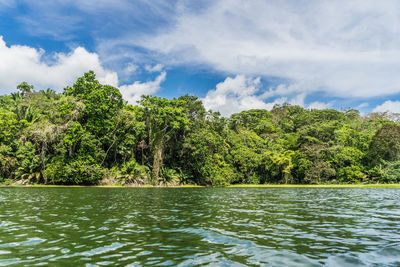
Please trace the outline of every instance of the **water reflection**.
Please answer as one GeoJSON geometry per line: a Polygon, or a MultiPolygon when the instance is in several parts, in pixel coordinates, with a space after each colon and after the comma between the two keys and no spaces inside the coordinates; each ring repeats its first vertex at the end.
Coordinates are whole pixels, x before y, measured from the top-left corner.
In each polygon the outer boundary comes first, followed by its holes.
{"type": "Polygon", "coordinates": [[[1,188],[0,193],[0,266],[15,265],[24,265],[28,266],[46,264],[51,265],[130,265],[191,266],[195,265],[242,266],[356,266],[375,265],[398,266],[400,262],[400,209],[398,205],[400,198],[400,190],[388,189],[246,188],[130,188],[123,189],[100,188],[1,188]]]}

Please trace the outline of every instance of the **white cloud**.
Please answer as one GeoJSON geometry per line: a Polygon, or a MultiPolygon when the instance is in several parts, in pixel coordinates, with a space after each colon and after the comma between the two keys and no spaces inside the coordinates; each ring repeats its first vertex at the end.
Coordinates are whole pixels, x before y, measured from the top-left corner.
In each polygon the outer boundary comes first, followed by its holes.
{"type": "MultiPolygon", "coordinates": [[[[0,90],[10,92],[20,81],[27,80],[41,87],[61,88],[70,83],[88,69],[94,69],[100,78],[114,84],[119,84],[116,72],[105,69],[101,63],[118,68],[120,81],[129,80],[129,74],[136,71],[135,65],[116,67],[116,62],[125,62],[129,59],[138,64],[160,62],[169,68],[174,65],[194,66],[198,64],[231,76],[221,83],[204,98],[210,108],[219,109],[226,114],[253,107],[267,108],[276,101],[300,104],[307,108],[318,108],[329,107],[333,104],[317,101],[306,104],[305,97],[317,91],[332,97],[364,99],[400,93],[400,8],[400,0],[377,1],[373,0],[320,0],[298,1],[286,0],[252,1],[237,0],[191,1],[182,0],[165,2],[160,0],[152,1],[105,0],[93,1],[58,0],[53,2],[38,0],[24,3],[28,6],[26,15],[20,15],[16,19],[24,24],[27,31],[35,35],[50,35],[56,38],[71,38],[75,30],[84,28],[92,35],[97,43],[96,53],[90,53],[83,48],[78,48],[66,54],[55,54],[53,64],[43,59],[43,51],[23,46],[8,47],[0,39],[0,90]],[[261,77],[265,80],[281,81],[279,86],[263,87],[252,77],[261,77]],[[220,88],[244,88],[247,93],[242,94],[233,89],[224,91],[220,88]],[[85,19],[96,22],[86,29],[85,19]],[[97,26],[105,20],[109,23],[99,30],[97,26]],[[66,7],[70,7],[74,12],[65,12],[66,7]],[[137,23],[148,27],[135,27],[137,23]],[[110,40],[104,36],[114,36],[110,40]]],[[[155,93],[164,79],[160,73],[158,81],[138,82],[125,86],[124,94],[135,100],[142,93],[155,93]]],[[[165,68],[160,64],[144,67],[150,72],[160,72],[165,68]]],[[[14,0],[0,0],[0,7],[10,5],[14,0]]]]}
{"type": "MultiPolygon", "coordinates": [[[[261,77],[265,80],[272,78],[280,81],[281,85],[271,88],[258,86],[257,94],[249,94],[249,102],[242,101],[245,96],[227,98],[236,99],[239,110],[252,101],[259,106],[267,105],[268,100],[283,99],[290,103],[299,103],[311,108],[331,107],[332,103],[315,102],[310,104],[304,104],[305,97],[317,91],[332,97],[352,98],[357,100],[400,93],[400,17],[400,0],[377,1],[373,0],[313,0],[303,1],[283,0],[253,1],[235,0],[195,1],[97,0],[80,1],[72,0],[59,0],[51,2],[43,0],[31,1],[22,0],[27,11],[14,18],[23,24],[25,30],[32,35],[48,35],[60,40],[74,40],[76,30],[84,30],[92,35],[96,43],[96,53],[100,55],[102,62],[118,70],[120,81],[127,81],[136,70],[133,66],[117,65],[128,60],[141,65],[152,62],[161,62],[169,68],[173,65],[195,66],[200,64],[234,77],[239,73],[249,77],[261,77]]],[[[39,50],[35,50],[38,55],[38,63],[30,66],[40,66],[40,73],[60,63],[56,56],[55,64],[46,64],[41,58],[39,50]]],[[[60,82],[48,82],[53,74],[39,80],[50,84],[65,85],[64,75],[60,75],[60,82]]],[[[157,88],[157,86],[136,82],[131,86],[135,90],[142,88],[157,88]]],[[[160,72],[165,68],[160,64],[144,67],[150,72],[160,72]]],[[[12,5],[16,0],[0,0],[0,8],[12,5]]],[[[109,75],[108,80],[118,81],[116,74],[103,68],[109,75]]],[[[59,54],[69,58],[75,58],[75,50],[68,54],[59,54]]],[[[18,79],[28,80],[31,76],[18,74],[18,79]]],[[[85,50],[90,58],[98,56],[85,50]]],[[[0,78],[11,76],[0,72],[0,78]]],[[[1,89],[5,82],[0,81],[1,89]]],[[[9,65],[15,67],[13,62],[9,65]]]]}
{"type": "Polygon", "coordinates": [[[289,101],[289,104],[294,105],[296,105],[304,107],[305,105],[304,100],[305,102],[306,95],[305,93],[301,93],[294,97],[289,101]]]}
{"type": "Polygon", "coordinates": [[[85,48],[79,47],[67,54],[61,53],[54,54],[52,64],[42,60],[42,56],[45,54],[45,50],[40,50],[26,46],[22,46],[16,45],[8,47],[0,35],[0,93],[4,94],[15,90],[16,86],[23,81],[33,84],[38,88],[45,88],[49,87],[55,89],[60,89],[75,82],[75,80],[90,69],[95,71],[99,80],[103,83],[118,86],[118,78],[117,73],[107,70],[103,68],[97,54],[88,52],[85,48]]]}
{"type": "Polygon", "coordinates": [[[396,113],[400,113],[400,101],[393,101],[389,100],[387,101],[386,101],[380,105],[379,105],[372,111],[375,112],[385,112],[396,113]]]}
{"type": "Polygon", "coordinates": [[[153,94],[157,92],[160,88],[161,83],[166,80],[166,73],[167,72],[163,71],[156,77],[154,81],[150,81],[141,83],[142,82],[137,81],[129,85],[124,85],[119,87],[120,90],[125,100],[126,100],[131,104],[136,105],[137,102],[143,94],[147,95],[148,94],[153,94]]]}
{"type": "Polygon", "coordinates": [[[316,102],[313,102],[308,105],[307,104],[307,109],[326,109],[331,107],[332,105],[332,103],[325,103],[318,101],[314,101],[316,102]]]}
{"type": "Polygon", "coordinates": [[[369,106],[369,103],[368,102],[364,102],[360,104],[355,108],[359,110],[360,109],[361,109],[365,108],[369,106]]]}
{"type": "Polygon", "coordinates": [[[159,72],[163,70],[164,66],[165,65],[159,64],[157,64],[153,66],[149,65],[145,65],[145,70],[149,72],[159,72]]]}
{"type": "Polygon", "coordinates": [[[138,67],[137,65],[132,63],[128,63],[126,67],[123,71],[124,73],[129,74],[133,73],[137,71],[138,67]]]}
{"type": "Polygon", "coordinates": [[[217,84],[215,90],[208,91],[206,97],[202,99],[204,105],[207,110],[211,109],[215,111],[219,111],[223,116],[228,116],[234,113],[253,108],[268,108],[267,104],[261,100],[255,95],[260,90],[260,78],[247,78],[243,75],[238,75],[233,78],[229,77],[225,79],[225,81],[217,84]]]}
{"type": "MultiPolygon", "coordinates": [[[[51,64],[41,59],[45,56],[45,51],[26,46],[21,46],[17,45],[8,47],[0,35],[0,72],[0,94],[4,94],[12,92],[16,90],[16,86],[23,81],[33,84],[37,89],[51,88],[59,91],[67,85],[72,85],[76,80],[79,77],[89,70],[93,70],[96,74],[97,79],[102,83],[111,85],[117,87],[120,85],[117,73],[104,68],[97,54],[88,52],[85,48],[79,47],[68,53],[58,53],[53,55],[51,64]]],[[[160,85],[166,78],[166,72],[163,71],[152,81],[142,83],[138,81],[131,84],[120,86],[120,89],[126,100],[133,104],[139,99],[142,94],[154,94],[160,89],[160,85]]],[[[136,71],[137,66],[131,63],[129,63],[125,71],[130,73],[136,71]]]]}
{"type": "Polygon", "coordinates": [[[282,97],[271,99],[267,96],[258,94],[262,91],[261,81],[260,77],[254,78],[249,78],[244,75],[238,75],[234,77],[227,77],[224,81],[217,84],[215,89],[209,91],[205,97],[201,99],[204,105],[207,110],[219,111],[224,116],[230,116],[231,114],[251,109],[264,109],[271,110],[275,104],[279,104],[288,103],[292,105],[297,105],[311,109],[321,109],[330,107],[331,103],[314,102],[309,105],[305,104],[306,93],[300,93],[290,98],[286,97],[282,97]]]}
{"type": "Polygon", "coordinates": [[[337,97],[365,98],[400,93],[400,76],[397,72],[400,68],[400,2],[396,0],[379,1],[374,0],[302,1],[259,1],[221,0],[211,2],[209,7],[197,12],[190,11],[181,3],[179,15],[175,19],[176,23],[167,30],[139,38],[129,38],[117,41],[125,44],[138,45],[153,51],[156,56],[164,55],[167,63],[174,64],[201,63],[209,65],[215,69],[233,74],[241,73],[252,76],[277,77],[288,81],[282,90],[290,94],[298,91],[307,93],[321,91],[337,97]],[[295,88],[298,84],[307,86],[295,88]]]}

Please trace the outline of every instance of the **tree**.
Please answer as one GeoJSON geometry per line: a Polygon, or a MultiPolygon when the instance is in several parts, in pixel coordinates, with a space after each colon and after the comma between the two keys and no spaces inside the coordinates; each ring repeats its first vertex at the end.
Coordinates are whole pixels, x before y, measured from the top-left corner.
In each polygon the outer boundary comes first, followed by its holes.
{"type": "Polygon", "coordinates": [[[259,183],[262,178],[261,177],[260,169],[262,169],[263,163],[262,159],[262,155],[266,148],[265,140],[256,134],[254,131],[246,129],[239,129],[236,131],[230,131],[227,139],[230,145],[229,154],[230,154],[230,158],[229,162],[238,169],[238,176],[242,176],[239,182],[244,183],[259,183]]]}
{"type": "Polygon", "coordinates": [[[85,124],[86,128],[98,137],[102,137],[111,131],[113,126],[112,119],[124,105],[124,102],[121,94],[118,89],[109,85],[102,85],[99,81],[95,79],[95,75],[93,71],[89,71],[79,78],[72,87],[65,87],[63,94],[67,96],[73,96],[84,103],[85,107],[82,111],[82,115],[80,119],[81,124],[85,124]]]}
{"type": "Polygon", "coordinates": [[[380,127],[372,138],[370,146],[370,152],[378,155],[381,159],[389,161],[395,161],[400,160],[400,126],[393,123],[388,123],[390,124],[385,124],[380,127]]]}
{"type": "Polygon", "coordinates": [[[19,142],[18,149],[16,153],[16,157],[18,161],[17,168],[15,174],[16,179],[26,179],[30,182],[39,182],[42,176],[41,163],[40,158],[37,154],[34,145],[29,141],[27,142],[19,142]]]}
{"type": "Polygon", "coordinates": [[[10,112],[2,112],[0,109],[0,143],[3,144],[9,144],[13,142],[19,135],[24,127],[25,127],[30,124],[26,121],[24,120],[18,121],[16,115],[10,112]]]}
{"type": "Polygon", "coordinates": [[[288,184],[293,182],[293,178],[291,172],[293,168],[293,161],[292,159],[295,153],[289,149],[285,151],[269,151],[263,154],[265,165],[265,169],[268,174],[266,182],[275,182],[288,184]]]}
{"type": "Polygon", "coordinates": [[[28,83],[24,81],[24,82],[21,83],[17,86],[17,90],[21,92],[21,94],[25,95],[26,94],[32,92],[32,91],[34,87],[33,85],[29,85],[28,83]]]}
{"type": "Polygon", "coordinates": [[[190,183],[215,186],[236,183],[316,183],[335,182],[346,183],[369,182],[399,182],[400,164],[400,135],[399,114],[375,113],[363,116],[355,109],[333,110],[309,110],[291,104],[275,105],[272,110],[254,109],[234,114],[229,118],[223,117],[218,112],[206,111],[198,97],[186,95],[172,100],[151,96],[143,96],[138,106],[127,105],[118,89],[109,85],[103,85],[97,80],[93,71],[88,71],[61,94],[49,89],[33,91],[33,86],[24,82],[17,86],[18,92],[0,96],[0,179],[29,180],[33,182],[63,184],[96,184],[100,182],[147,184],[167,184],[190,183]]]}
{"type": "Polygon", "coordinates": [[[143,96],[139,103],[142,106],[147,129],[150,147],[152,148],[153,159],[152,182],[154,185],[158,183],[160,172],[163,162],[163,153],[166,143],[168,143],[173,133],[180,129],[186,128],[188,124],[188,119],[185,110],[185,101],[176,99],[169,100],[164,98],[148,96],[143,96]]]}

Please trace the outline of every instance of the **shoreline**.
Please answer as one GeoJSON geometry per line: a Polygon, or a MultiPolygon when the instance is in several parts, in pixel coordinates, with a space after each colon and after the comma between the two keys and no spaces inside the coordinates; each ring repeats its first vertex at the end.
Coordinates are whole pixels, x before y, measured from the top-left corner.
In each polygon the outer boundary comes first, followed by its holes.
{"type": "MultiPolygon", "coordinates": [[[[400,188],[400,184],[233,184],[235,185],[219,186],[215,186],[214,188],[400,188]]],[[[54,185],[34,184],[30,185],[10,184],[0,184],[0,188],[213,188],[209,186],[193,185],[163,186],[165,185],[155,186],[150,185],[136,186],[112,185],[54,185]]]]}
{"type": "Polygon", "coordinates": [[[241,184],[237,185],[230,185],[226,187],[235,188],[400,188],[400,184],[253,184],[241,184]]]}

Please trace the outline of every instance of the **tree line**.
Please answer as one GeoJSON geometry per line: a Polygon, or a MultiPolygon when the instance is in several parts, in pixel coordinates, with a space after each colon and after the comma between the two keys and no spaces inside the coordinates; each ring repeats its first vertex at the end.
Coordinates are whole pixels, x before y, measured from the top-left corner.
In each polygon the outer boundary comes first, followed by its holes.
{"type": "Polygon", "coordinates": [[[239,183],[261,184],[265,183],[306,184],[333,183],[400,183],[400,128],[396,115],[384,113],[372,113],[361,116],[358,110],[350,109],[339,111],[333,109],[311,110],[289,104],[277,105],[270,111],[259,109],[247,110],[225,118],[217,112],[207,111],[198,97],[186,95],[172,100],[153,96],[143,96],[136,106],[127,104],[117,88],[99,83],[92,70],[77,79],[73,86],[64,88],[61,94],[49,89],[37,91],[25,81],[17,86],[18,92],[0,97],[0,182],[92,185],[102,183],[110,184],[157,185],[195,184],[202,185],[223,185],[239,183]]]}

